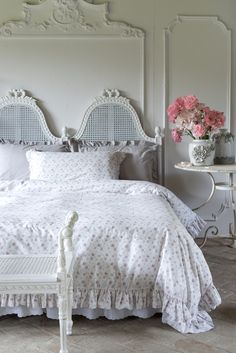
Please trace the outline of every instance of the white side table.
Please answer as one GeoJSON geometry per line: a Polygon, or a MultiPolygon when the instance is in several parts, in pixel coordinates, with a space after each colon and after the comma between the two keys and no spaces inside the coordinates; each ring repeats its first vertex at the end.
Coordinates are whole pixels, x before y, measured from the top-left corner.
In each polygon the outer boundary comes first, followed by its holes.
{"type": "MultiPolygon", "coordinates": [[[[236,164],[226,165],[199,166],[194,166],[188,162],[183,162],[175,164],[175,168],[180,170],[201,173],[206,173],[209,175],[211,182],[211,189],[207,198],[202,204],[192,210],[196,211],[208,203],[212,198],[216,190],[223,191],[228,191],[228,195],[229,197],[227,203],[222,204],[216,215],[214,215],[214,222],[222,214],[226,207],[231,207],[233,214],[233,222],[229,224],[229,233],[232,238],[232,247],[236,248],[236,205],[234,199],[234,191],[236,191],[236,184],[234,184],[233,176],[236,171],[236,164]],[[216,182],[213,176],[214,173],[219,173],[227,175],[227,182],[216,182]]],[[[204,239],[200,247],[203,247],[205,244],[207,239],[207,235],[210,229],[211,229],[213,235],[218,235],[218,228],[215,226],[209,226],[205,232],[204,239]]]]}

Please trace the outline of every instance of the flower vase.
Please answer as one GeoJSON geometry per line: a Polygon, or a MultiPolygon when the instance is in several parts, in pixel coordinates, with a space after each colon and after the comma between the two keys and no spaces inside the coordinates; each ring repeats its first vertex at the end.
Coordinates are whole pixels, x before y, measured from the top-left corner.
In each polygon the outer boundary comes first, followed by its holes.
{"type": "Polygon", "coordinates": [[[206,166],[213,165],[214,163],[215,149],[215,145],[214,141],[210,140],[203,140],[199,139],[198,141],[197,139],[192,141],[189,145],[189,153],[190,161],[193,165],[198,166],[206,166]]]}

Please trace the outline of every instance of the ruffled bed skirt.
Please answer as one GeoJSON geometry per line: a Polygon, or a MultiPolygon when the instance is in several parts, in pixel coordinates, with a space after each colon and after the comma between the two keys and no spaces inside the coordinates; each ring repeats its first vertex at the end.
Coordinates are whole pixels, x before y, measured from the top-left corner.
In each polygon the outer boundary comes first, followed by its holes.
{"type": "MultiPolygon", "coordinates": [[[[189,306],[178,298],[172,298],[165,294],[165,295],[159,291],[145,291],[147,290],[123,292],[118,290],[79,290],[75,293],[73,307],[73,314],[78,315],[82,315],[90,319],[95,319],[102,316],[112,320],[121,319],[130,316],[135,316],[143,318],[147,318],[152,316],[158,312],[162,312],[162,322],[171,326],[181,333],[196,333],[208,331],[214,327],[212,320],[206,312],[212,310],[221,303],[220,295],[212,283],[200,300],[200,304],[193,303],[189,306]]],[[[0,295],[0,315],[17,314],[19,317],[31,315],[42,315],[45,311],[49,318],[58,318],[57,311],[57,296],[52,294],[29,295],[0,295]]]]}

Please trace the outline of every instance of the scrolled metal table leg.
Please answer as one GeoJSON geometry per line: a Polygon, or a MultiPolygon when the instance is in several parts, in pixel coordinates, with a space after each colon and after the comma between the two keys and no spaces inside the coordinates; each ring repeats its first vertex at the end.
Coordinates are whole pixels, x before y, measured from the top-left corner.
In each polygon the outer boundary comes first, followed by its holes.
{"type": "Polygon", "coordinates": [[[206,230],[204,236],[204,238],[201,244],[199,244],[199,247],[202,248],[205,244],[207,240],[207,236],[210,229],[212,229],[211,234],[212,235],[217,235],[219,231],[217,227],[215,226],[209,226],[206,230]]]}
{"type": "MultiPolygon", "coordinates": [[[[214,194],[215,190],[215,181],[213,176],[210,172],[206,173],[209,175],[211,182],[211,189],[210,193],[208,197],[202,204],[197,207],[192,209],[194,211],[198,210],[199,209],[208,203],[212,198],[214,194]]],[[[201,249],[204,246],[207,240],[207,234],[210,228],[212,228],[216,229],[215,232],[210,233],[214,235],[218,234],[218,228],[214,226],[209,226],[205,232],[203,241],[199,246],[201,249]]]]}
{"type": "Polygon", "coordinates": [[[208,174],[211,180],[211,190],[209,195],[207,199],[201,204],[197,207],[196,207],[191,210],[195,211],[199,209],[208,203],[212,198],[214,194],[215,190],[215,181],[213,176],[210,172],[206,173],[208,174]]]}
{"type": "MultiPolygon", "coordinates": [[[[233,224],[231,223],[229,227],[229,232],[232,237],[232,243],[229,247],[236,248],[236,205],[234,199],[233,189],[230,189],[229,192],[229,194],[231,206],[233,213],[233,224]]],[[[233,175],[231,172],[229,175],[229,186],[232,187],[233,187],[233,175]]]]}

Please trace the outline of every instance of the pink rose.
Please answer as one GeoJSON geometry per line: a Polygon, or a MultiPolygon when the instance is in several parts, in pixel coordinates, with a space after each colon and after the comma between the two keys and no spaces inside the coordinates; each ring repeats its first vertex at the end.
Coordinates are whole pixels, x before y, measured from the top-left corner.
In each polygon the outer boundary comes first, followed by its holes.
{"type": "Polygon", "coordinates": [[[198,98],[194,95],[187,95],[189,96],[184,96],[183,99],[184,103],[184,107],[189,110],[191,110],[197,107],[199,103],[199,102],[198,98]]]}
{"type": "Polygon", "coordinates": [[[173,123],[175,122],[175,120],[181,111],[184,107],[184,103],[182,98],[180,97],[179,97],[171,104],[169,106],[167,110],[168,118],[169,116],[169,121],[173,123]]]}
{"type": "Polygon", "coordinates": [[[215,125],[215,115],[212,111],[208,111],[205,116],[205,119],[204,119],[207,126],[212,127],[215,125]]]}
{"type": "Polygon", "coordinates": [[[179,110],[180,111],[185,107],[184,102],[184,101],[183,97],[178,97],[175,101],[175,103],[179,110]]]}
{"type": "Polygon", "coordinates": [[[180,130],[178,129],[172,129],[171,132],[172,140],[173,138],[174,142],[178,143],[182,141],[182,134],[180,130]]]}
{"type": "Polygon", "coordinates": [[[225,118],[223,113],[214,110],[210,110],[206,113],[205,117],[205,121],[206,125],[208,125],[212,129],[216,129],[222,127],[224,124],[225,118]]]}
{"type": "Polygon", "coordinates": [[[177,116],[179,112],[177,105],[175,103],[171,103],[173,104],[169,105],[169,108],[168,106],[167,112],[169,119],[170,122],[174,123],[177,116]]]}
{"type": "Polygon", "coordinates": [[[180,126],[185,128],[190,129],[192,124],[195,119],[195,115],[194,112],[190,112],[185,109],[181,111],[181,112],[176,119],[175,124],[176,122],[177,127],[181,127],[180,126]]]}
{"type": "Polygon", "coordinates": [[[203,137],[205,135],[206,131],[204,127],[200,124],[197,124],[193,126],[193,136],[199,138],[203,137]]]}
{"type": "Polygon", "coordinates": [[[217,112],[216,117],[216,125],[215,123],[216,128],[221,128],[223,125],[224,127],[225,119],[224,113],[220,112],[217,112]]]}
{"type": "Polygon", "coordinates": [[[187,96],[178,97],[174,102],[170,104],[167,110],[168,116],[170,122],[175,124],[175,129],[172,129],[171,133],[172,137],[175,142],[181,142],[184,135],[190,135],[196,138],[205,138],[209,137],[212,132],[217,129],[223,126],[225,121],[225,117],[223,113],[215,110],[212,110],[207,106],[199,101],[195,95],[185,95],[187,96]]]}

